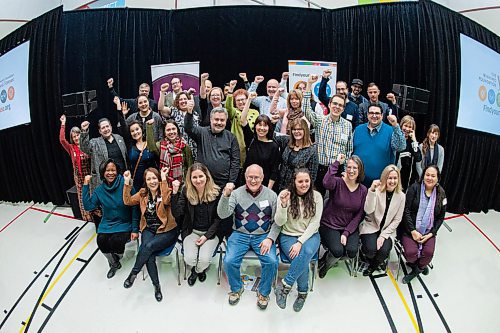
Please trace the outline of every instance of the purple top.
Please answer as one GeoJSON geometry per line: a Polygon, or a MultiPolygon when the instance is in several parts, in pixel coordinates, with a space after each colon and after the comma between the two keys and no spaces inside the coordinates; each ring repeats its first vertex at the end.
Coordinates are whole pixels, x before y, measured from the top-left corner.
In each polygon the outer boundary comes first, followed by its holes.
{"type": "Polygon", "coordinates": [[[356,190],[351,192],[341,177],[335,176],[339,166],[339,162],[335,161],[330,167],[323,180],[323,185],[325,189],[329,190],[329,200],[324,208],[321,220],[321,224],[332,229],[343,231],[343,235],[347,237],[356,231],[363,217],[365,201],[367,193],[367,189],[364,185],[360,184],[356,190]]]}

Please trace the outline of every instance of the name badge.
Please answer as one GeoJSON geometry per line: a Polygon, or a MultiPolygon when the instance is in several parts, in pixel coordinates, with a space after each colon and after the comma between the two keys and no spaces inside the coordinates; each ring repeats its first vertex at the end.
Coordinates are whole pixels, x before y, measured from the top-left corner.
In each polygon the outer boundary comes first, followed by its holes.
{"type": "Polygon", "coordinates": [[[348,139],[348,138],[347,134],[341,134],[341,140],[343,141],[347,141],[348,139]]]}
{"type": "Polygon", "coordinates": [[[162,202],[162,198],[160,197],[158,197],[157,200],[158,203],[162,202]]]}
{"type": "Polygon", "coordinates": [[[269,204],[268,200],[264,200],[259,202],[259,206],[260,208],[264,208],[269,206],[269,204]]]}
{"type": "Polygon", "coordinates": [[[348,121],[352,121],[353,117],[352,115],[348,114],[347,113],[346,118],[348,121]]]}
{"type": "Polygon", "coordinates": [[[442,203],[443,207],[445,205],[447,205],[447,198],[444,198],[442,203]]]}

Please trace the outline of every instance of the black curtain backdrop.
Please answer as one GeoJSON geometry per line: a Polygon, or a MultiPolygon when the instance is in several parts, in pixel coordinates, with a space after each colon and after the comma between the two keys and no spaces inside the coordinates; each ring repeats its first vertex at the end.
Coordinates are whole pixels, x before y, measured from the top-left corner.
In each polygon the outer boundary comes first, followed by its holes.
{"type": "MultiPolygon", "coordinates": [[[[93,10],[60,13],[60,9],[50,12],[10,35],[0,43],[2,47],[10,47],[23,38],[31,38],[30,101],[32,108],[32,125],[0,132],[0,146],[2,157],[0,175],[4,185],[0,190],[0,199],[12,201],[51,201],[60,205],[64,200],[64,190],[70,187],[72,182],[69,158],[58,143],[59,116],[62,111],[60,94],[96,89],[98,93],[99,109],[89,116],[92,126],[91,136],[97,136],[96,120],[105,116],[116,122],[116,114],[105,81],[110,77],[115,78],[115,87],[122,97],[135,97],[140,83],[151,82],[150,66],[170,62],[201,61],[201,72],[208,72],[216,87],[238,77],[239,72],[246,71],[251,81],[256,74],[279,79],[281,72],[288,70],[288,59],[336,61],[338,65],[338,79],[348,81],[357,78],[378,83],[382,101],[394,83],[402,83],[431,90],[429,115],[417,117],[417,136],[420,142],[431,122],[438,124],[442,131],[440,142],[445,148],[445,163],[442,181],[448,195],[448,210],[457,213],[493,209],[500,210],[500,137],[456,127],[460,82],[460,56],[459,33],[463,33],[500,52],[500,37],[474,22],[433,2],[421,2],[358,6],[335,10],[313,10],[284,7],[244,6],[203,8],[173,11],[133,9],[93,10]]],[[[70,119],[66,128],[80,124],[83,119],[70,119]]],[[[266,89],[263,83],[258,92],[263,95],[266,89]]]]}

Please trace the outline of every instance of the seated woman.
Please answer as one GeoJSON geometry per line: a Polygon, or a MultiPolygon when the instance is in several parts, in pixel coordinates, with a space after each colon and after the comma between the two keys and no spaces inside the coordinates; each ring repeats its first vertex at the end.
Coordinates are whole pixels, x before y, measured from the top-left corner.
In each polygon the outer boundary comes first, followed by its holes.
{"type": "Polygon", "coordinates": [[[62,115],[60,118],[61,124],[59,136],[60,143],[70,156],[73,167],[73,174],[75,185],[76,185],[78,198],[82,219],[86,221],[92,221],[91,213],[84,210],[82,199],[82,189],[85,175],[87,175],[91,173],[90,157],[82,151],[80,149],[79,142],[81,130],[77,127],[72,127],[70,131],[70,142],[66,141],[65,134],[66,116],[62,115]]]}
{"type": "Polygon", "coordinates": [[[429,272],[428,266],[432,259],[434,254],[437,232],[443,223],[446,210],[447,199],[444,189],[438,184],[440,177],[440,172],[438,167],[434,165],[429,165],[423,171],[423,175],[420,183],[414,183],[408,190],[406,196],[406,200],[402,226],[403,232],[401,239],[407,264],[413,270],[403,278],[403,283],[408,283],[420,273],[427,275],[429,272]]]}
{"type": "MultiPolygon", "coordinates": [[[[294,170],[299,167],[304,167],[309,170],[313,183],[316,179],[318,164],[318,158],[316,146],[311,141],[308,124],[303,118],[296,118],[291,121],[290,124],[291,133],[289,137],[288,143],[284,149],[282,155],[282,160],[280,174],[280,191],[287,188],[291,182],[294,170]]],[[[282,141],[289,136],[276,136],[276,141],[282,141]]]]}
{"type": "Polygon", "coordinates": [[[420,178],[423,176],[422,170],[430,165],[434,165],[438,167],[440,174],[442,171],[444,160],[444,148],[437,143],[439,139],[440,135],[440,130],[438,126],[434,124],[430,125],[426,138],[423,141],[419,146],[420,150],[421,150],[422,160],[421,162],[416,164],[417,171],[420,178]]]}
{"type": "Polygon", "coordinates": [[[171,246],[176,242],[178,235],[178,230],[176,222],[172,215],[170,203],[171,195],[171,190],[168,186],[167,180],[168,168],[162,168],[161,176],[156,168],[147,168],[143,174],[145,186],[137,193],[131,196],[131,184],[130,186],[131,174],[129,170],[124,173],[125,185],[123,189],[123,202],[127,205],[132,206],[139,205],[141,213],[140,223],[141,237],[141,245],[132,271],[124,282],[124,288],[130,288],[133,284],[137,275],[145,264],[155,290],[155,297],[158,302],[162,301],[162,296],[156,263],[156,254],[171,246]]]}
{"type": "Polygon", "coordinates": [[[388,257],[392,247],[397,228],[401,221],[405,204],[405,194],[401,191],[400,173],[398,168],[394,165],[388,165],[383,171],[379,180],[374,180],[368,191],[364,207],[366,215],[359,228],[362,245],[362,250],[369,264],[368,268],[363,273],[364,276],[371,275],[388,257]]]}
{"type": "Polygon", "coordinates": [[[416,126],[415,120],[412,116],[406,115],[401,120],[400,125],[406,141],[406,149],[402,152],[396,152],[396,163],[400,170],[401,176],[400,182],[403,190],[405,192],[411,184],[412,184],[418,179],[417,164],[422,161],[422,154],[415,136],[416,126]]]}
{"type": "Polygon", "coordinates": [[[219,228],[221,220],[217,214],[217,206],[219,199],[220,188],[215,184],[211,175],[206,166],[200,163],[194,163],[188,170],[185,183],[185,187],[179,193],[180,182],[176,180],[173,183],[172,212],[178,222],[182,222],[182,227],[181,236],[183,240],[184,260],[187,266],[191,266],[191,273],[188,279],[188,284],[192,287],[198,278],[200,282],[204,282],[206,278],[206,271],[212,261],[213,255],[218,245],[222,239],[219,228]]]}
{"type": "Polygon", "coordinates": [[[301,310],[307,296],[309,287],[309,263],[319,249],[320,241],[318,230],[323,209],[323,200],[321,194],[313,189],[313,183],[308,169],[301,168],[296,170],[288,190],[283,190],[279,196],[280,202],[277,206],[277,211],[275,217],[275,222],[282,227],[279,237],[280,248],[285,257],[291,262],[290,269],[282,281],[282,285],[275,288],[276,300],[279,307],[284,309],[286,305],[286,299],[294,283],[297,282],[298,296],[293,305],[293,309],[297,312],[301,310]]]}
{"type": "Polygon", "coordinates": [[[351,259],[356,256],[358,249],[359,236],[358,227],[364,215],[364,208],[367,191],[366,187],[360,183],[364,180],[364,167],[360,158],[355,155],[351,156],[347,161],[347,166],[346,171],[343,176],[339,177],[336,176],[339,167],[345,160],[345,155],[339,154],[336,160],[329,168],[323,180],[323,185],[325,189],[329,191],[329,198],[324,208],[319,230],[321,238],[321,242],[328,250],[325,254],[319,261],[319,277],[323,278],[331,267],[341,258],[346,255],[351,259]]]}
{"type": "Polygon", "coordinates": [[[121,268],[120,260],[123,256],[125,245],[129,240],[134,240],[138,238],[138,229],[139,215],[137,209],[126,206],[123,202],[122,197],[124,182],[123,178],[117,165],[111,158],[102,162],[99,168],[99,173],[102,180],[102,184],[96,187],[91,196],[89,193],[89,186],[92,176],[88,175],[85,178],[82,194],[84,207],[87,211],[91,211],[100,207],[102,211],[102,217],[97,230],[97,244],[99,249],[108,260],[110,268],[107,274],[108,279],[112,278],[115,274],[117,270],[121,268]]]}
{"type": "Polygon", "coordinates": [[[256,164],[262,167],[264,172],[264,177],[263,184],[269,188],[272,189],[276,180],[278,179],[280,162],[281,161],[279,148],[277,143],[273,139],[274,127],[270,119],[267,115],[259,115],[255,121],[255,125],[251,127],[247,119],[247,112],[249,109],[251,101],[258,95],[252,91],[245,103],[241,117],[240,123],[243,130],[244,138],[247,152],[243,170],[252,164],[256,164]]]}
{"type": "Polygon", "coordinates": [[[169,172],[167,176],[167,180],[170,185],[175,179],[182,183],[186,174],[187,170],[193,163],[193,157],[191,149],[184,138],[180,134],[179,128],[176,122],[171,119],[165,120],[165,134],[163,139],[158,142],[154,142],[152,123],[148,121],[146,130],[147,146],[149,150],[159,157],[160,168],[168,168],[169,172]]]}

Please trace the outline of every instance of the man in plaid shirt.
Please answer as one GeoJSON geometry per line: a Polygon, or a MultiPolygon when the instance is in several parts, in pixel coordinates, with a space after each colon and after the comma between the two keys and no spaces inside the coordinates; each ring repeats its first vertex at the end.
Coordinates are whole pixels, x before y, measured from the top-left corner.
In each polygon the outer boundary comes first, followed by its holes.
{"type": "MultiPolygon", "coordinates": [[[[328,104],[330,114],[325,116],[317,114],[311,110],[310,101],[312,84],[318,80],[318,76],[313,74],[309,76],[305,93],[304,94],[305,114],[310,123],[315,127],[315,139],[318,149],[318,157],[319,165],[315,185],[317,190],[324,196],[325,190],[323,186],[323,178],[327,171],[330,164],[334,162],[339,154],[344,154],[347,158],[351,156],[353,148],[352,139],[352,126],[349,121],[341,117],[345,104],[344,95],[333,95],[328,104]]],[[[339,172],[343,172],[343,166],[340,167],[339,172]]]]}

